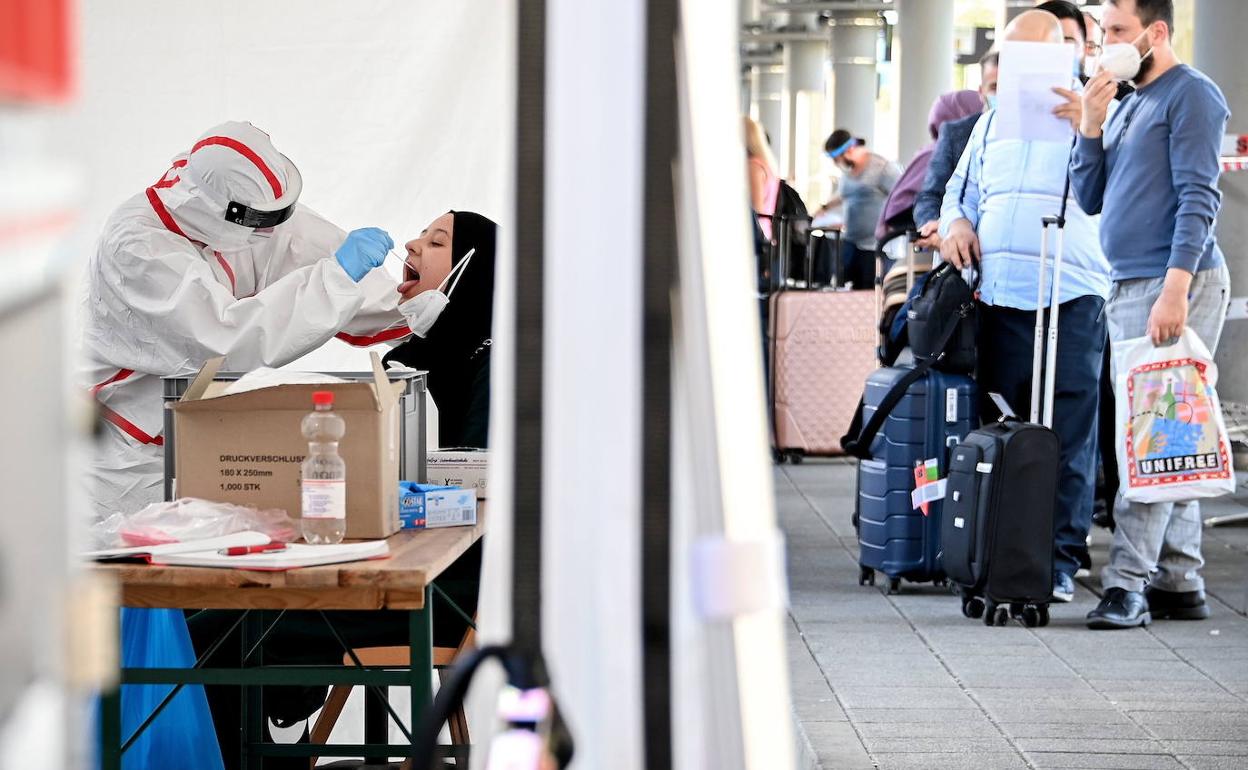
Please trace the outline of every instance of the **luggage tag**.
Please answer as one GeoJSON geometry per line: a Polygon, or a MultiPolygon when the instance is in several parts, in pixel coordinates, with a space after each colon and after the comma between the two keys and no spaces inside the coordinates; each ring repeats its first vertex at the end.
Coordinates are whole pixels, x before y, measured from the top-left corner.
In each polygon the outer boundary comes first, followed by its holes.
{"type": "Polygon", "coordinates": [[[928,516],[930,512],[930,503],[944,498],[946,493],[946,479],[939,479],[939,461],[934,458],[916,462],[914,470],[915,488],[911,493],[912,507],[920,509],[924,516],[928,516]]]}
{"type": "Polygon", "coordinates": [[[1011,407],[1008,402],[1001,394],[991,391],[988,395],[1002,416],[1002,419],[1018,419],[1017,415],[1011,407]]]}

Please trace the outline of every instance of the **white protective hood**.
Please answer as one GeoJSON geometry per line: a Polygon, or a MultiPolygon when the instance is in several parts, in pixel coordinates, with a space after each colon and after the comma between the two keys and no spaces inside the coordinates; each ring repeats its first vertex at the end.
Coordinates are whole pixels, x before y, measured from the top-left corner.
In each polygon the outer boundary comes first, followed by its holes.
{"type": "Polygon", "coordinates": [[[227,208],[232,201],[260,211],[276,211],[294,205],[302,190],[302,178],[293,162],[276,150],[267,134],[248,122],[227,122],[215,127],[199,138],[188,152],[174,158],[171,168],[154,187],[155,193],[186,236],[221,251],[232,251],[249,245],[258,237],[254,228],[232,223],[226,219],[227,208]]]}

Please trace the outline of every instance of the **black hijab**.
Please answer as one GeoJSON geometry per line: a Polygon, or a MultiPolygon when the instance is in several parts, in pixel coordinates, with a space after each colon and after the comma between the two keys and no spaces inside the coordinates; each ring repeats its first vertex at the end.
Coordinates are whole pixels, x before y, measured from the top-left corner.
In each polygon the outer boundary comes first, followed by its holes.
{"type": "Polygon", "coordinates": [[[491,336],[497,230],[497,223],[477,213],[450,211],[453,221],[451,251],[452,270],[461,263],[470,250],[476,249],[468,264],[451,278],[444,290],[449,293],[449,302],[424,339],[414,335],[387,356],[387,360],[394,359],[414,368],[432,370],[461,367],[477,355],[480,348],[489,342],[491,336]]]}

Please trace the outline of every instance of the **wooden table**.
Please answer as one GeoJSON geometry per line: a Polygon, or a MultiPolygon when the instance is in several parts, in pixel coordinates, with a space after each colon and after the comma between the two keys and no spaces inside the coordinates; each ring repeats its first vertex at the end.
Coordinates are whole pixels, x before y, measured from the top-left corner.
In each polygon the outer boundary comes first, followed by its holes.
{"type": "MultiPolygon", "coordinates": [[[[398,756],[410,754],[410,746],[369,743],[352,745],[263,744],[264,723],[261,685],[328,685],[410,686],[412,721],[432,703],[431,673],[433,664],[431,600],[435,579],[484,534],[485,512],[481,504],[476,526],[426,530],[403,530],[389,538],[390,557],[383,559],[272,572],[125,564],[96,564],[93,569],[119,582],[123,607],[139,608],[246,610],[236,626],[242,629],[243,668],[235,669],[201,667],[211,653],[206,651],[193,669],[122,668],[121,684],[240,685],[244,690],[242,766],[257,766],[260,756],[398,756]],[[266,628],[258,610],[381,610],[409,611],[410,668],[397,670],[357,666],[264,666],[262,643],[275,621],[266,628]]],[[[121,736],[120,690],[104,693],[101,706],[102,770],[120,770],[122,753],[158,714],[159,709],[130,736],[121,736]]]]}

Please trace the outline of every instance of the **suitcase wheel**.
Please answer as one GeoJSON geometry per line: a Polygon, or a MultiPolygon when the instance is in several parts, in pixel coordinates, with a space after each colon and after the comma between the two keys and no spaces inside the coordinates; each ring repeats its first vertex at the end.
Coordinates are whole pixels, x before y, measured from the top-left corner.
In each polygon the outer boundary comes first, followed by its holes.
{"type": "Polygon", "coordinates": [[[983,598],[976,596],[964,597],[962,601],[962,614],[966,617],[972,619],[979,619],[984,615],[985,605],[983,598]]]}
{"type": "Polygon", "coordinates": [[[859,586],[869,585],[874,586],[875,584],[875,573],[874,569],[860,564],[859,586]]]}
{"type": "Polygon", "coordinates": [[[1009,619],[1009,608],[1006,606],[1001,606],[987,600],[983,617],[983,621],[986,626],[1005,626],[1009,619]]]}
{"type": "Polygon", "coordinates": [[[896,594],[900,592],[901,580],[902,579],[895,577],[889,579],[887,594],[896,594]]]}
{"type": "Polygon", "coordinates": [[[1022,619],[1025,626],[1029,628],[1044,627],[1048,625],[1050,620],[1049,609],[1048,604],[1029,604],[1022,610],[1022,619]]]}
{"type": "Polygon", "coordinates": [[[788,452],[788,461],[795,465],[800,465],[804,458],[803,454],[799,451],[795,450],[788,452]]]}

